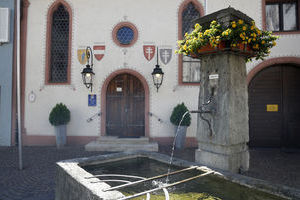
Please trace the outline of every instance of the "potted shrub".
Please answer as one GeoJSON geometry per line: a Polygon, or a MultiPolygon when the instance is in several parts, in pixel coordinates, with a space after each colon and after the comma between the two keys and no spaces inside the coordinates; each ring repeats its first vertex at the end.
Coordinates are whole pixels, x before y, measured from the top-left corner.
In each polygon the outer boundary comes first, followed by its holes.
{"type": "Polygon", "coordinates": [[[51,111],[49,117],[49,121],[51,124],[51,125],[55,126],[56,140],[56,144],[57,148],[63,147],[66,143],[66,125],[70,120],[70,112],[68,108],[63,103],[59,103],[55,105],[55,106],[51,111]]]}
{"type": "Polygon", "coordinates": [[[191,122],[191,118],[190,113],[189,114],[187,107],[183,104],[185,103],[181,103],[174,107],[174,108],[170,117],[170,119],[171,123],[175,125],[175,145],[176,149],[180,149],[184,148],[187,127],[190,126],[191,122]],[[182,120],[181,124],[179,124],[181,120],[182,120]],[[183,119],[183,117],[184,113],[185,115],[183,119]]]}

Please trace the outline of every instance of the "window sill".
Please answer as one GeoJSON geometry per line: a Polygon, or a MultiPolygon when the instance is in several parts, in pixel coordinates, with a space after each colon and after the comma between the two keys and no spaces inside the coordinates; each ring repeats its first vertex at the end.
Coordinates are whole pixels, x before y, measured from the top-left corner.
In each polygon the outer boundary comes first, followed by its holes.
{"type": "Polygon", "coordinates": [[[273,31],[274,36],[275,35],[285,35],[296,34],[300,34],[300,30],[295,30],[297,31],[275,31],[277,32],[273,31]]]}
{"type": "Polygon", "coordinates": [[[199,86],[200,84],[200,82],[180,82],[179,85],[182,86],[199,86]]]}
{"type": "Polygon", "coordinates": [[[70,82],[58,83],[56,83],[46,82],[45,85],[70,85],[70,82]]]}

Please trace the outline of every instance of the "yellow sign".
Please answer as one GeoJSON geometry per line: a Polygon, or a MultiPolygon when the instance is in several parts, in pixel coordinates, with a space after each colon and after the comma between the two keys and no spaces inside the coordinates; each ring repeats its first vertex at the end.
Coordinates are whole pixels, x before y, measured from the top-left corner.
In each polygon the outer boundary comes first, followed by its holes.
{"type": "Polygon", "coordinates": [[[278,104],[267,104],[267,112],[278,112],[278,104]]]}

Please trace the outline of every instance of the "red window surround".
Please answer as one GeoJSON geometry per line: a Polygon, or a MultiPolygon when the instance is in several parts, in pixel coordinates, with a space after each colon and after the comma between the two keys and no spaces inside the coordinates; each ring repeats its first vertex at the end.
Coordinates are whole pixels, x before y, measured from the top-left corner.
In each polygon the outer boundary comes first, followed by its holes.
{"type": "Polygon", "coordinates": [[[56,0],[51,6],[48,11],[47,16],[47,23],[46,42],[46,57],[45,76],[45,84],[48,85],[67,85],[71,83],[71,76],[70,78],[71,72],[71,53],[72,33],[72,10],[69,4],[63,0],[56,0]],[[52,18],[54,11],[61,5],[63,5],[68,12],[69,14],[69,36],[68,53],[68,57],[67,76],[67,82],[61,83],[53,83],[49,82],[50,73],[51,53],[51,38],[52,22],[52,18]]]}
{"type": "MultiPolygon", "coordinates": [[[[202,5],[196,0],[185,0],[180,6],[178,12],[178,40],[182,40],[183,39],[182,34],[182,14],[184,10],[185,10],[189,3],[193,3],[193,4],[200,14],[200,16],[203,16],[204,14],[204,10],[202,5]]],[[[183,83],[182,79],[183,67],[183,57],[182,55],[178,55],[178,84],[181,85],[199,85],[199,83],[183,83]]]]}
{"type": "Polygon", "coordinates": [[[130,47],[134,45],[138,38],[138,31],[135,25],[129,22],[122,22],[118,24],[114,27],[114,28],[112,32],[112,36],[113,40],[118,46],[123,47],[130,47]],[[117,38],[117,33],[120,28],[122,28],[123,27],[128,27],[132,29],[133,31],[134,37],[132,41],[131,40],[130,44],[126,44],[126,45],[120,43],[118,39],[117,38]]]}

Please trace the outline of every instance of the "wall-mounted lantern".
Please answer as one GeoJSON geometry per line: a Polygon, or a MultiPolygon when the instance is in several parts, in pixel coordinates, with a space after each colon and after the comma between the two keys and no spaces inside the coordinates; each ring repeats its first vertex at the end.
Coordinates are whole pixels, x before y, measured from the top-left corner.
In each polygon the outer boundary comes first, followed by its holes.
{"type": "Polygon", "coordinates": [[[160,67],[158,63],[158,47],[157,50],[157,63],[154,69],[153,70],[152,74],[153,80],[153,82],[157,90],[157,93],[160,86],[161,86],[163,81],[164,73],[160,67]]]}
{"type": "Polygon", "coordinates": [[[89,89],[90,87],[92,93],[93,80],[93,76],[96,74],[93,71],[93,54],[92,49],[88,46],[86,49],[87,64],[85,68],[81,72],[84,85],[89,89]],[[91,65],[90,62],[90,58],[91,60],[91,65]]]}

